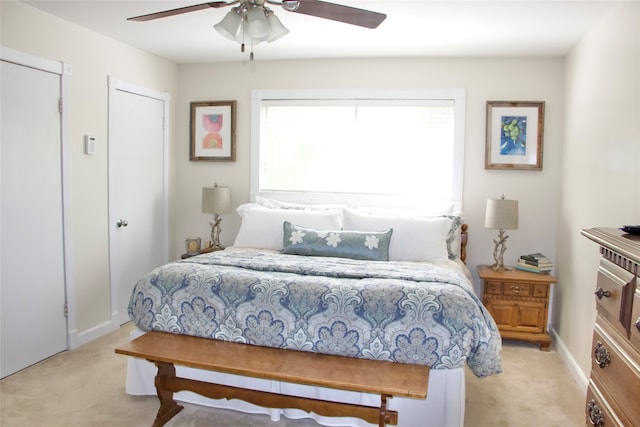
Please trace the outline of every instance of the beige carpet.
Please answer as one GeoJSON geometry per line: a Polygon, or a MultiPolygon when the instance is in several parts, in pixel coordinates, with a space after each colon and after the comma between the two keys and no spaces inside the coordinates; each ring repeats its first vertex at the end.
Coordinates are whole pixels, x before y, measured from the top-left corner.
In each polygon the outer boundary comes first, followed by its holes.
{"type": "MultiPolygon", "coordinates": [[[[1,427],[45,426],[50,427],[102,426],[150,426],[158,407],[158,400],[155,396],[139,397],[124,394],[126,357],[114,354],[114,348],[127,340],[129,332],[133,327],[129,323],[119,330],[72,351],[64,352],[0,381],[1,427]]],[[[541,352],[534,346],[527,343],[508,341],[503,346],[503,374],[480,380],[467,371],[466,427],[584,426],[584,394],[574,382],[555,351],[541,352]]],[[[274,423],[267,416],[241,414],[229,411],[186,405],[184,410],[166,425],[170,427],[199,426],[291,426],[302,427],[319,425],[311,420],[289,420],[284,418],[274,423]]]]}

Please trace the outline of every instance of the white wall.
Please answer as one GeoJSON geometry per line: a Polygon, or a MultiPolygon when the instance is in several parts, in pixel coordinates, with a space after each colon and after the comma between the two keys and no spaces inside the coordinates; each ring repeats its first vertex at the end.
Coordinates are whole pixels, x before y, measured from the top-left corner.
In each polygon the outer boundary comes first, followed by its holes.
{"type": "Polygon", "coordinates": [[[574,48],[566,60],[566,122],[563,162],[561,177],[562,185],[558,240],[558,273],[560,283],[556,292],[554,315],[558,320],[554,326],[567,350],[575,358],[576,366],[568,365],[578,374],[582,373],[584,387],[590,371],[592,329],[595,319],[595,299],[593,295],[599,255],[598,246],[580,235],[580,229],[595,227],[618,227],[624,224],[640,224],[640,48],[640,9],[638,1],[621,3],[602,19],[574,48]]]}
{"type": "MultiPolygon", "coordinates": [[[[95,337],[108,328],[111,317],[110,302],[107,209],[107,115],[108,99],[107,76],[112,75],[118,79],[160,91],[176,93],[177,68],[175,64],[133,48],[42,12],[23,3],[3,0],[0,4],[1,45],[52,60],[65,62],[73,67],[69,90],[70,102],[66,109],[70,116],[71,176],[72,208],[70,213],[72,222],[72,266],[71,279],[75,304],[70,309],[76,325],[70,325],[73,340],[77,344],[95,337]],[[86,133],[97,138],[96,154],[92,156],[84,155],[83,137],[86,133]]],[[[37,252],[37,241],[33,250],[37,252]]]]}
{"type": "MultiPolygon", "coordinates": [[[[184,238],[191,235],[206,237],[209,232],[209,216],[200,213],[200,187],[215,182],[231,186],[233,207],[249,200],[250,146],[250,94],[252,89],[295,88],[391,88],[395,89],[457,87],[465,88],[467,93],[465,164],[463,207],[470,232],[468,263],[474,271],[477,264],[492,263],[493,239],[498,231],[483,229],[485,199],[503,195],[520,201],[520,229],[511,231],[504,260],[512,265],[521,253],[541,251],[554,259],[562,164],[564,117],[564,62],[562,58],[464,58],[415,58],[405,59],[267,61],[179,66],[179,88],[175,105],[177,122],[176,137],[178,144],[176,153],[177,185],[180,191],[176,196],[176,254],[184,251],[184,238]],[[505,171],[484,169],[485,134],[485,109],[487,100],[546,101],[546,111],[543,171],[505,171]],[[237,159],[235,163],[190,162],[188,147],[189,102],[208,100],[238,100],[237,135],[237,159]]],[[[235,212],[223,216],[222,244],[230,245],[239,225],[239,216],[235,212]]]]}

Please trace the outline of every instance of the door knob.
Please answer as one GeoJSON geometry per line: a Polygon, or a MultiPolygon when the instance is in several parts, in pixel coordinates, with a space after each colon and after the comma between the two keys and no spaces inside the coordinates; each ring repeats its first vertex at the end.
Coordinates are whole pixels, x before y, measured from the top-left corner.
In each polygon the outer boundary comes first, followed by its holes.
{"type": "Polygon", "coordinates": [[[128,226],[128,220],[118,219],[116,223],[117,228],[124,227],[128,226]]]}

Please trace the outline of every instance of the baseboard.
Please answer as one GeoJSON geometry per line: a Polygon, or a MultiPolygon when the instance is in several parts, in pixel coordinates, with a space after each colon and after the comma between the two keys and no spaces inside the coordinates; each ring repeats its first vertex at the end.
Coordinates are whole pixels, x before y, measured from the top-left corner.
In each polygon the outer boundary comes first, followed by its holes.
{"type": "Polygon", "coordinates": [[[586,396],[586,392],[588,385],[588,379],[583,372],[554,328],[550,326],[549,331],[552,336],[556,346],[556,350],[566,366],[574,380],[586,396]]]}
{"type": "Polygon", "coordinates": [[[90,342],[105,335],[118,329],[119,327],[118,322],[112,320],[103,323],[85,331],[79,332],[76,330],[69,332],[69,350],[74,349],[82,345],[90,342]]]}

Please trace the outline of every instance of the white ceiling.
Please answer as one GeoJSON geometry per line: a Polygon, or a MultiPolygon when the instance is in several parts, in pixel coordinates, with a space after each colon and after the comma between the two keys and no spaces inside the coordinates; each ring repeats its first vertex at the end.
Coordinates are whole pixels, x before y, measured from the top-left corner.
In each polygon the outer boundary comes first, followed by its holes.
{"type": "MultiPolygon", "coordinates": [[[[335,3],[386,13],[387,18],[378,28],[373,30],[319,18],[288,12],[277,6],[270,6],[290,31],[287,36],[270,44],[261,44],[254,48],[256,60],[315,58],[429,56],[563,56],[580,38],[615,3],[608,0],[595,1],[573,0],[562,1],[550,0],[525,1],[521,0],[488,1],[484,0],[330,0],[335,3]]],[[[207,2],[203,0],[168,1],[160,0],[119,1],[115,0],[41,0],[24,2],[32,6],[107,36],[181,64],[248,60],[248,55],[240,53],[240,45],[221,37],[212,27],[228,12],[229,8],[203,10],[146,22],[125,21],[129,17],[207,2]]]]}

